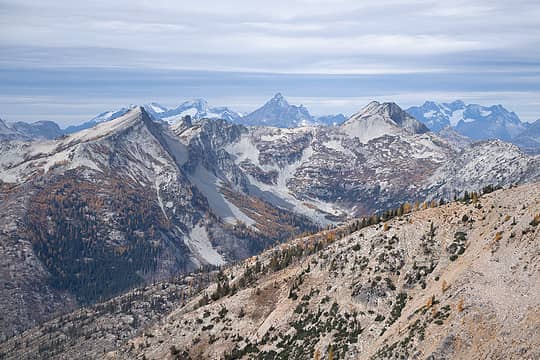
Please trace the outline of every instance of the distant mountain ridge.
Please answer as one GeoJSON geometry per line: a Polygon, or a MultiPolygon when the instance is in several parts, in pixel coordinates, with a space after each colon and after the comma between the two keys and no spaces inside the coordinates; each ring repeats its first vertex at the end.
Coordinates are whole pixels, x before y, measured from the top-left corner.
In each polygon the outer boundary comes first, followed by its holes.
{"type": "Polygon", "coordinates": [[[518,116],[513,112],[509,111],[501,105],[483,106],[476,104],[467,104],[460,100],[449,103],[438,103],[431,101],[426,101],[423,105],[410,107],[406,111],[427,126],[433,131],[437,132],[448,126],[452,127],[459,133],[475,140],[500,139],[500,140],[509,141],[527,129],[529,124],[522,122],[518,116]]]}
{"type": "MultiPolygon", "coordinates": [[[[416,130],[421,129],[420,124],[437,133],[442,137],[456,144],[465,144],[480,140],[497,139],[514,143],[529,153],[540,153],[540,131],[533,125],[520,120],[518,116],[501,105],[483,106],[476,104],[467,104],[460,99],[452,102],[442,103],[427,100],[423,105],[410,107],[406,111],[412,118],[417,119],[416,130]]],[[[174,125],[179,122],[184,122],[187,115],[194,124],[202,119],[221,119],[246,126],[268,126],[282,128],[293,128],[316,125],[329,126],[339,126],[348,119],[342,114],[314,117],[304,105],[291,105],[281,93],[277,93],[260,108],[244,115],[225,106],[213,107],[204,99],[200,98],[187,101],[171,109],[154,102],[142,105],[146,112],[156,121],[162,121],[170,125],[174,125]]],[[[122,116],[136,105],[103,112],[86,122],[61,129],[52,121],[43,121],[30,124],[22,122],[4,124],[0,131],[0,139],[17,139],[21,140],[50,139],[66,134],[70,134],[93,127],[100,123],[110,121],[122,116]]],[[[384,126],[381,122],[376,126],[384,126]]]]}
{"type": "Polygon", "coordinates": [[[314,125],[324,125],[329,126],[338,125],[345,121],[345,116],[341,114],[333,115],[329,115],[318,117],[311,115],[307,108],[302,105],[291,105],[281,93],[277,93],[261,107],[241,118],[239,123],[246,126],[267,126],[283,128],[291,128],[314,125]]]}
{"type": "Polygon", "coordinates": [[[243,115],[226,107],[211,107],[206,100],[200,98],[195,100],[186,101],[177,107],[172,109],[168,109],[158,104],[154,103],[144,106],[145,109],[155,117],[165,121],[170,124],[173,124],[177,121],[186,116],[189,116],[193,119],[201,119],[205,118],[214,119],[223,119],[232,122],[238,122],[243,115]],[[157,112],[153,110],[158,106],[161,111],[157,112]]]}
{"type": "MultiPolygon", "coordinates": [[[[309,110],[303,105],[298,106],[290,104],[281,93],[277,93],[261,107],[245,115],[225,106],[211,106],[206,99],[201,98],[185,101],[178,106],[170,109],[158,103],[154,102],[143,105],[147,113],[157,120],[161,120],[172,126],[188,115],[193,121],[204,119],[221,119],[246,126],[270,126],[284,128],[290,128],[314,125],[335,126],[344,122],[346,118],[343,114],[325,115],[317,117],[310,114],[309,110]]],[[[101,122],[113,120],[123,115],[134,106],[103,112],[84,124],[67,127],[64,133],[71,133],[89,128],[101,122]]]]}
{"type": "Polygon", "coordinates": [[[527,130],[513,138],[512,142],[519,146],[526,151],[530,153],[536,154],[540,154],[540,118],[533,123],[528,126],[527,130]]]}
{"type": "Polygon", "coordinates": [[[0,140],[17,140],[48,139],[53,139],[62,135],[62,131],[56,123],[51,121],[40,121],[32,123],[20,122],[8,123],[0,119],[0,140]]]}
{"type": "Polygon", "coordinates": [[[442,137],[451,136],[456,139],[455,135],[466,136],[459,141],[467,138],[473,141],[495,139],[514,143],[524,150],[530,153],[540,153],[540,131],[538,122],[533,124],[521,121],[517,114],[508,110],[501,105],[484,106],[476,104],[467,104],[460,99],[449,103],[439,103],[432,101],[426,101],[423,105],[410,107],[406,111],[433,131],[439,133],[442,137]],[[450,132],[446,129],[452,129],[455,133],[450,132]]]}

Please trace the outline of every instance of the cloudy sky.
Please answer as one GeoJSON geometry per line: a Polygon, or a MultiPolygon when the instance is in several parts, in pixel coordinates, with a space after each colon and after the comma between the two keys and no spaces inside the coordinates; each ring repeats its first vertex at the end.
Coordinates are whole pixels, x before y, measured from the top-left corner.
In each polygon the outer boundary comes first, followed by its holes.
{"type": "Polygon", "coordinates": [[[156,101],[172,107],[189,98],[204,97],[216,105],[227,105],[240,111],[250,111],[280,90],[292,103],[303,103],[315,114],[342,112],[349,115],[373,99],[395,101],[404,107],[428,100],[445,101],[457,99],[489,105],[500,103],[519,114],[524,121],[540,119],[540,6],[538,0],[446,1],[345,0],[201,1],[144,0],[70,1],[0,0],[0,117],[13,121],[55,120],[63,125],[87,120],[102,111],[135,103],[156,101]]]}

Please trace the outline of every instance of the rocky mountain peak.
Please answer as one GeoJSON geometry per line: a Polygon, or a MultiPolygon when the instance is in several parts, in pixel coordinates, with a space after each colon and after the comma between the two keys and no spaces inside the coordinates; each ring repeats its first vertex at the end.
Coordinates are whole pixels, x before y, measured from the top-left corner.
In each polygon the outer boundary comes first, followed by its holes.
{"type": "Polygon", "coordinates": [[[522,122],[516,114],[508,110],[501,105],[484,106],[477,104],[466,104],[461,100],[457,100],[449,103],[438,103],[431,101],[427,101],[421,106],[414,106],[407,109],[408,113],[423,123],[433,131],[437,132],[447,126],[451,126],[459,133],[475,140],[496,139],[494,138],[510,141],[521,133],[527,130],[528,124],[522,122]]]}
{"type": "Polygon", "coordinates": [[[303,105],[298,106],[289,104],[285,98],[281,93],[277,93],[267,102],[263,106],[242,118],[240,122],[241,124],[249,126],[257,126],[261,125],[277,127],[288,128],[309,125],[314,123],[315,119],[303,105]]]}
{"type": "Polygon", "coordinates": [[[181,106],[189,106],[194,107],[200,110],[203,110],[208,109],[209,106],[208,101],[202,98],[197,98],[192,100],[184,102],[181,106]]]}
{"type": "Polygon", "coordinates": [[[288,101],[285,98],[280,92],[278,92],[265,104],[268,105],[273,105],[281,107],[288,107],[289,105],[288,101]]]}
{"type": "Polygon", "coordinates": [[[364,139],[365,141],[388,134],[396,134],[404,130],[410,133],[419,134],[425,133],[429,131],[427,127],[408,114],[396,104],[392,102],[381,103],[377,101],[372,101],[359,112],[355,114],[342,125],[346,130],[356,134],[359,139],[364,139]]]}

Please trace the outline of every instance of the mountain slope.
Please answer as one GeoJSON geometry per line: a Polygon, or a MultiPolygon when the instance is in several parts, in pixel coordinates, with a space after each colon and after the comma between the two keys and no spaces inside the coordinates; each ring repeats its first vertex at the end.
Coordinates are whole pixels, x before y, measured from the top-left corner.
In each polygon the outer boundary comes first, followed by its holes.
{"type": "Polygon", "coordinates": [[[528,127],[528,129],[519,134],[511,140],[512,142],[519,146],[525,151],[534,154],[540,154],[540,119],[538,119],[528,127]]]}
{"type": "MultiPolygon", "coordinates": [[[[468,205],[452,204],[407,215],[355,232],[311,255],[298,255],[303,251],[310,253],[311,239],[305,238],[286,248],[272,250],[259,257],[260,270],[252,284],[232,295],[220,298],[200,307],[197,299],[176,310],[124,346],[122,350],[111,353],[111,358],[130,358],[144,354],[148,358],[161,358],[178,353],[181,357],[202,358],[283,358],[312,359],[317,351],[325,359],[332,350],[334,358],[385,359],[416,357],[485,359],[502,355],[506,358],[537,358],[540,339],[537,331],[540,300],[538,294],[540,287],[538,268],[534,265],[539,246],[540,197],[540,188],[537,184],[514,189],[497,192],[468,205]],[[280,262],[285,261],[284,254],[295,254],[291,264],[280,270],[280,262]]],[[[252,262],[225,272],[232,286],[248,276],[246,266],[257,272],[252,262]]],[[[206,294],[211,294],[217,288],[210,286],[206,294]]]]}
{"type": "Polygon", "coordinates": [[[255,198],[239,195],[223,181],[212,183],[216,192],[225,194],[219,208],[213,203],[215,197],[207,198],[203,187],[184,167],[188,162],[190,148],[179,141],[168,129],[153,121],[142,108],[135,108],[118,118],[54,141],[29,143],[19,142],[1,143],[0,176],[2,213],[6,215],[0,219],[2,260],[4,291],[0,297],[0,302],[5,312],[1,325],[3,338],[36,322],[40,322],[57,312],[92,302],[153,279],[163,279],[175,273],[189,271],[204,265],[217,265],[254,254],[270,244],[302,231],[316,228],[308,219],[286,210],[278,209],[255,198]],[[242,219],[250,219],[247,214],[258,214],[260,221],[254,220],[246,226],[238,223],[242,219]],[[271,235],[262,229],[283,227],[278,235],[271,235]],[[232,212],[230,219],[223,214],[224,210],[232,212]]]}
{"type": "Polygon", "coordinates": [[[122,108],[117,110],[112,110],[103,112],[99,114],[95,117],[88,121],[78,125],[69,126],[62,131],[66,134],[70,134],[75,133],[79,131],[88,129],[93,127],[98,124],[110,121],[118,118],[124,115],[134,108],[136,106],[132,105],[131,106],[122,108]]]}
{"type": "Polygon", "coordinates": [[[430,132],[395,105],[374,103],[341,126],[282,129],[273,127],[246,127],[223,120],[207,119],[192,122],[185,118],[171,126],[153,121],[143,108],[133,109],[119,118],[53,141],[27,142],[0,142],[0,205],[5,216],[0,218],[1,262],[5,290],[0,299],[6,314],[2,319],[2,336],[7,337],[47,318],[50,314],[106,298],[137,285],[203,266],[219,265],[254,255],[273,244],[284,241],[296,234],[345,221],[354,216],[368,215],[420,199],[450,199],[468,189],[480,189],[490,184],[503,186],[540,180],[540,158],[524,155],[517,147],[498,141],[481,142],[470,146],[458,147],[430,132]],[[385,125],[385,132],[374,134],[368,126],[380,126],[385,125]],[[370,131],[349,131],[349,126],[370,131]]]}
{"type": "Polygon", "coordinates": [[[409,116],[401,114],[397,105],[372,103],[365,110],[357,114],[339,127],[309,127],[290,129],[264,128],[253,128],[241,131],[239,136],[222,148],[244,172],[253,191],[262,191],[265,198],[321,221],[343,219],[351,215],[363,215],[393,207],[401,202],[426,197],[451,197],[462,192],[467,181],[460,182],[460,178],[468,179],[481,188],[491,183],[508,184],[540,178],[539,159],[524,155],[515,147],[496,141],[480,143],[473,147],[462,144],[458,147],[430,132],[421,124],[409,116]],[[470,169],[468,174],[457,171],[461,166],[470,169]],[[516,163],[522,173],[516,173],[516,163]],[[485,156],[481,151],[489,151],[485,156]],[[442,166],[446,171],[438,171],[442,166]]]}
{"type": "MultiPolygon", "coordinates": [[[[392,219],[356,230],[358,223],[294,240],[219,272],[212,284],[182,305],[170,306],[167,291],[162,289],[166,310],[155,317],[157,322],[141,327],[137,335],[128,324],[130,316],[117,330],[113,325],[118,311],[107,311],[105,306],[87,309],[48,323],[0,345],[0,351],[8,359],[25,359],[39,354],[53,358],[80,357],[84,348],[84,355],[93,358],[105,354],[108,359],[159,358],[205,359],[290,358],[301,359],[330,358],[368,359],[433,358],[537,358],[540,341],[538,326],[540,281],[535,257],[540,248],[540,184],[536,183],[498,191],[468,200],[420,210],[405,207],[392,219]],[[68,339],[63,332],[70,328],[74,329],[68,339]],[[101,327],[91,327],[97,321],[101,327]]],[[[132,302],[133,315],[149,303],[146,296],[132,302]]],[[[178,289],[176,283],[164,284],[160,287],[178,289]]],[[[146,289],[140,294],[155,293],[154,289],[146,289]]],[[[119,297],[113,304],[122,302],[119,297]]]]}

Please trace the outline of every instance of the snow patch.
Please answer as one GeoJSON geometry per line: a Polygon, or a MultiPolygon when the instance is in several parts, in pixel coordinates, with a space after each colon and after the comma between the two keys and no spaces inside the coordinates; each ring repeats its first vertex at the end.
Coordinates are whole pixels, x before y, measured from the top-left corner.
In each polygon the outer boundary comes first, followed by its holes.
{"type": "Polygon", "coordinates": [[[463,118],[464,109],[460,109],[462,110],[457,110],[451,113],[451,115],[449,118],[450,123],[452,126],[456,126],[463,118]]]}
{"type": "Polygon", "coordinates": [[[231,224],[236,224],[238,220],[242,221],[249,226],[256,224],[256,222],[245,214],[237,207],[226,199],[219,189],[222,184],[220,180],[207,170],[198,165],[194,173],[188,176],[191,182],[204,194],[208,201],[210,206],[216,215],[220,217],[225,221],[231,224]]]}
{"type": "Polygon", "coordinates": [[[210,264],[218,266],[226,263],[221,254],[218,253],[213,247],[208,237],[207,231],[203,225],[197,224],[192,230],[187,238],[184,238],[184,242],[189,249],[201,259],[210,264]]]}

